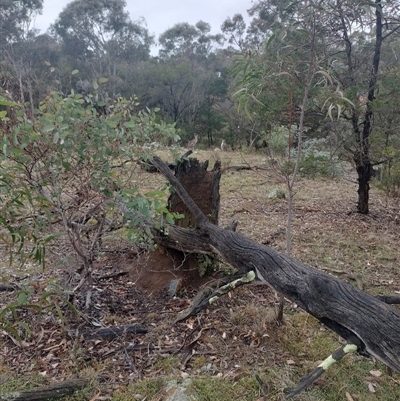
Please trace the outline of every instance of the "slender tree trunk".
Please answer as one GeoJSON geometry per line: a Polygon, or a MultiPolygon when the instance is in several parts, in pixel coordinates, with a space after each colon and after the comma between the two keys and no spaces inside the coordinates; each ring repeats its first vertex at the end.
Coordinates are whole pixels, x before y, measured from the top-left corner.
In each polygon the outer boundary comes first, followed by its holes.
{"type": "Polygon", "coordinates": [[[375,13],[376,17],[375,34],[375,45],[373,62],[368,89],[368,101],[363,123],[363,128],[359,136],[358,149],[354,156],[358,178],[358,197],[357,212],[364,214],[368,214],[369,210],[369,192],[370,188],[369,183],[372,176],[372,165],[370,159],[370,147],[369,138],[372,132],[373,125],[372,122],[373,117],[372,104],[375,98],[376,83],[377,83],[382,44],[383,40],[382,31],[382,7],[381,0],[375,0],[376,9],[375,13]]]}

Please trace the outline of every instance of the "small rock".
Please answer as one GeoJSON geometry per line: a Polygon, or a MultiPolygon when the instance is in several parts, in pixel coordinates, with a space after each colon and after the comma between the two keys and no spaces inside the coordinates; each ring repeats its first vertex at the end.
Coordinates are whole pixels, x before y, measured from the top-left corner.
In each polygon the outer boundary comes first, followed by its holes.
{"type": "Polygon", "coordinates": [[[181,278],[179,279],[174,279],[169,282],[168,287],[168,292],[171,297],[174,297],[179,292],[182,287],[183,283],[183,279],[181,278]]]}

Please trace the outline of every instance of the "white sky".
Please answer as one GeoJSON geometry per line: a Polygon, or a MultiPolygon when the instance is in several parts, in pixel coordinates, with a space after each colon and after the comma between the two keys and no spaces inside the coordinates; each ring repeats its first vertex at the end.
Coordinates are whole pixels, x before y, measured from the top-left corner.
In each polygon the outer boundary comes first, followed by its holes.
{"type": "MultiPolygon", "coordinates": [[[[252,6],[252,0],[126,0],[127,5],[126,9],[129,13],[133,22],[141,17],[145,18],[150,33],[157,36],[177,23],[183,22],[187,22],[193,25],[200,20],[211,24],[213,34],[220,32],[220,26],[227,17],[231,17],[237,13],[241,13],[246,20],[248,16],[246,10],[252,6]]],[[[59,14],[71,0],[44,0],[43,14],[37,17],[35,23],[35,27],[40,29],[43,34],[50,25],[55,21],[59,14]]]]}

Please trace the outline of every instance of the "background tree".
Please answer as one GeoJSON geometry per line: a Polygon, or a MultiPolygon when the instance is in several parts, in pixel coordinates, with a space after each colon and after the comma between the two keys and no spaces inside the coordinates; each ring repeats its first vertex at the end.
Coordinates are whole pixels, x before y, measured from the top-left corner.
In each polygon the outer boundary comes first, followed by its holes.
{"type": "Polygon", "coordinates": [[[32,30],[32,25],[33,17],[42,11],[43,5],[43,0],[5,0],[0,3],[0,42],[1,46],[7,45],[15,42],[26,36],[27,33],[32,30]]]}
{"type": "Polygon", "coordinates": [[[1,52],[0,61],[1,65],[0,74],[0,78],[2,82],[2,87],[12,93],[13,97],[21,102],[30,101],[32,109],[34,102],[34,96],[36,73],[43,69],[43,63],[35,72],[35,67],[37,67],[37,56],[36,52],[41,45],[36,39],[37,32],[33,29],[33,22],[36,15],[41,12],[43,4],[43,0],[18,0],[16,1],[3,1],[0,5],[0,46],[1,52]]]}
{"type": "Polygon", "coordinates": [[[369,183],[372,176],[373,161],[371,159],[371,136],[375,134],[374,107],[380,76],[381,53],[384,42],[388,42],[393,34],[398,32],[400,25],[400,15],[395,2],[377,0],[373,3],[365,2],[358,3],[348,2],[338,2],[335,6],[329,5],[331,20],[332,33],[339,41],[343,58],[337,57],[345,67],[345,75],[340,67],[335,69],[339,82],[343,85],[347,95],[358,107],[354,107],[351,113],[344,116],[351,122],[352,128],[353,145],[349,150],[351,151],[358,175],[358,198],[357,211],[365,214],[369,212],[369,183]],[[359,56],[363,46],[363,41],[372,50],[366,59],[359,56]],[[362,30],[365,26],[370,26],[370,31],[362,30]],[[366,72],[360,61],[368,67],[366,72]]]}
{"type": "Polygon", "coordinates": [[[318,55],[318,59],[326,61],[320,68],[329,73],[332,79],[332,85],[339,88],[326,104],[328,112],[332,118],[333,109],[337,117],[344,119],[348,126],[345,148],[352,156],[358,175],[358,194],[357,211],[361,213],[369,213],[369,184],[372,174],[373,161],[370,154],[371,137],[376,134],[373,115],[374,111],[373,102],[375,101],[380,78],[380,69],[381,54],[384,44],[390,42],[392,37],[398,33],[400,18],[394,1],[381,1],[376,0],[373,4],[368,2],[330,1],[323,1],[316,3],[291,3],[271,1],[258,1],[251,10],[257,13],[258,18],[270,24],[269,29],[273,29],[277,26],[284,26],[304,20],[306,11],[311,7],[320,15],[321,38],[324,44],[318,55]],[[350,100],[354,106],[346,112],[342,112],[345,105],[339,98],[350,100]]]}
{"type": "Polygon", "coordinates": [[[148,32],[144,20],[134,22],[130,20],[128,13],[123,10],[126,4],[123,0],[100,1],[90,0],[76,0],[68,4],[60,14],[52,29],[62,40],[64,52],[69,58],[71,69],[79,68],[81,77],[90,81],[94,78],[108,77],[108,90],[113,94],[117,94],[121,85],[119,81],[120,69],[120,63],[134,63],[148,58],[153,39],[148,32]]]}
{"type": "Polygon", "coordinates": [[[193,59],[197,56],[200,57],[207,57],[216,48],[220,47],[223,42],[223,36],[220,34],[214,35],[210,34],[211,28],[210,24],[203,21],[198,21],[194,26],[187,23],[181,23],[175,24],[172,28],[168,29],[159,36],[158,42],[161,47],[159,54],[160,57],[168,57],[180,55],[185,55],[193,59]]]}
{"type": "Polygon", "coordinates": [[[185,142],[192,138],[195,133],[205,137],[209,146],[213,141],[214,134],[224,127],[223,119],[214,108],[215,101],[223,96],[227,87],[226,79],[227,73],[223,73],[219,58],[215,54],[216,49],[220,46],[222,35],[210,35],[210,25],[200,20],[196,25],[178,24],[160,35],[159,43],[161,47],[158,58],[151,59],[147,64],[143,64],[138,72],[137,91],[140,100],[150,107],[159,107],[164,118],[173,123],[182,131],[182,136],[185,142]]]}

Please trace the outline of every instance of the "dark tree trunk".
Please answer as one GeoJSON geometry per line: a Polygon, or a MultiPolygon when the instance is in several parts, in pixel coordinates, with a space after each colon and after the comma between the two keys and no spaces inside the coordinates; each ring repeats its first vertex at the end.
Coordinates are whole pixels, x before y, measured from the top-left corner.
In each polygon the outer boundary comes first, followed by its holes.
{"type": "Polygon", "coordinates": [[[356,345],[359,352],[364,355],[372,355],[391,368],[400,372],[400,311],[361,291],[347,283],[307,265],[298,262],[265,246],[260,245],[239,233],[218,227],[209,222],[168,168],[159,158],[154,158],[153,163],[171,183],[196,220],[196,229],[185,229],[174,226],[168,227],[168,233],[154,230],[155,236],[172,247],[188,251],[208,254],[217,253],[227,262],[242,272],[254,271],[259,279],[266,282],[338,334],[350,343],[356,345]]]}
{"type": "Polygon", "coordinates": [[[364,117],[362,133],[358,133],[358,127],[356,127],[355,134],[359,139],[358,148],[354,157],[358,176],[358,199],[357,210],[359,213],[368,214],[369,210],[369,183],[372,176],[372,167],[370,159],[370,145],[369,140],[373,127],[372,119],[373,119],[372,103],[375,98],[375,93],[378,76],[383,38],[382,33],[382,7],[381,0],[375,0],[375,13],[376,17],[375,32],[375,42],[374,55],[368,89],[368,100],[364,117]]]}
{"type": "Polygon", "coordinates": [[[364,214],[369,214],[369,195],[370,185],[369,183],[372,176],[372,165],[369,159],[369,148],[368,151],[362,155],[354,157],[357,172],[358,176],[358,195],[357,212],[364,214]]]}

